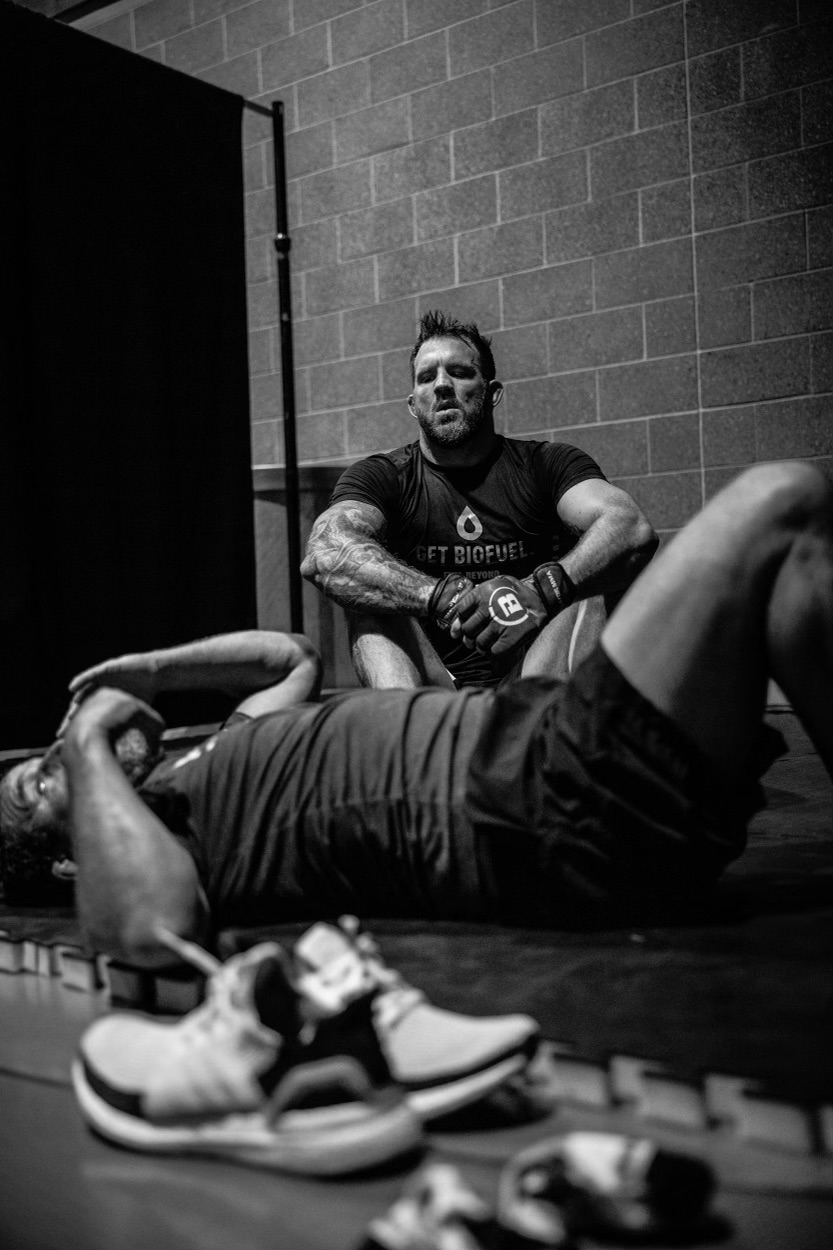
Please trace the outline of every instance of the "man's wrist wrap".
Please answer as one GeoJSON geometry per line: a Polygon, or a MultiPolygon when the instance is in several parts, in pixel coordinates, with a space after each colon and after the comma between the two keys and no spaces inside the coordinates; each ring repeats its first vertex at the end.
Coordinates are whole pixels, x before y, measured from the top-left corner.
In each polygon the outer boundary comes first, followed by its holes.
{"type": "Polygon", "coordinates": [[[454,618],[456,605],[460,599],[471,587],[470,580],[458,574],[448,574],[438,580],[434,587],[428,603],[428,614],[442,629],[449,629],[454,618]]]}
{"type": "Polygon", "coordinates": [[[575,599],[575,586],[560,563],[550,562],[538,566],[532,573],[533,580],[546,605],[549,617],[553,617],[570,605],[575,599]]]}

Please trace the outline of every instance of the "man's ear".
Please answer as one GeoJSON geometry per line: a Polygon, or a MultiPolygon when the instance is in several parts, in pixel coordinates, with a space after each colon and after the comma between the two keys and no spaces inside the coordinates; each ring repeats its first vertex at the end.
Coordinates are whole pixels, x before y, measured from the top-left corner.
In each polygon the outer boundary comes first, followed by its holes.
{"type": "Polygon", "coordinates": [[[492,406],[495,407],[501,402],[504,392],[503,384],[496,380],[492,380],[489,384],[489,390],[491,398],[492,406]]]}
{"type": "Polygon", "coordinates": [[[410,394],[407,399],[407,403],[409,411],[412,417],[416,419],[417,415],[414,408],[414,398],[413,394],[410,394]]]}

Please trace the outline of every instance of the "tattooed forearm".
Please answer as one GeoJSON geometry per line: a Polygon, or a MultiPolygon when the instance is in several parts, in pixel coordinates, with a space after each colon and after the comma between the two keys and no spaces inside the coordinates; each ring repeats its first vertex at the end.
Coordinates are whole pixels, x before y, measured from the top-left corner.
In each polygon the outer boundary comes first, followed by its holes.
{"type": "Polygon", "coordinates": [[[359,503],[346,502],[334,505],[318,518],[313,527],[301,573],[324,593],[342,606],[354,612],[425,614],[435,580],[391,555],[384,546],[385,527],[383,514],[371,506],[359,503]]]}

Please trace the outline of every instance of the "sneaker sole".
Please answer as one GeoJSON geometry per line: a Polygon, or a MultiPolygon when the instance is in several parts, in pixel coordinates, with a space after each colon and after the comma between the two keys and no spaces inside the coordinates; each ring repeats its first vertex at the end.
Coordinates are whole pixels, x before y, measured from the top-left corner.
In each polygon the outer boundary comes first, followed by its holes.
{"type": "Polygon", "coordinates": [[[419,1089],[409,1089],[406,1094],[406,1100],[409,1106],[424,1122],[454,1112],[483,1098],[501,1086],[511,1077],[526,1067],[529,1062],[529,1054],[518,1052],[490,1067],[445,1084],[419,1089]]]}
{"type": "Polygon", "coordinates": [[[79,1059],[72,1066],[73,1086],[85,1120],[104,1138],[128,1148],[150,1153],[203,1155],[301,1174],[332,1176],[371,1168],[417,1149],[424,1142],[421,1123],[406,1101],[380,1111],[356,1103],[344,1108],[288,1113],[285,1126],[271,1127],[258,1112],[229,1115],[197,1124],[170,1126],[156,1124],[117,1110],[91,1088],[79,1059]]]}

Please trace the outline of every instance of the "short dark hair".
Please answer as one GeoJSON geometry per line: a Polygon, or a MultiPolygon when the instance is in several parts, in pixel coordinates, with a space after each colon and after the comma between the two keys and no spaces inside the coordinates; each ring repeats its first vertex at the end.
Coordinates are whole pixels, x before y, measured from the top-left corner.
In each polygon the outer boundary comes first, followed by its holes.
{"type": "Polygon", "coordinates": [[[464,323],[438,310],[425,312],[420,320],[418,336],[410,357],[411,380],[413,385],[415,378],[415,359],[422,345],[430,339],[449,337],[462,340],[475,350],[479,357],[481,370],[486,381],[492,381],[496,376],[495,362],[491,349],[491,339],[482,335],[475,323],[464,323]]]}
{"type": "Polygon", "coordinates": [[[0,881],[5,902],[10,905],[31,906],[70,906],[73,899],[72,883],[55,876],[52,865],[68,851],[69,839],[64,826],[47,826],[35,820],[29,807],[18,802],[9,779],[10,769],[0,780],[0,881]]]}

